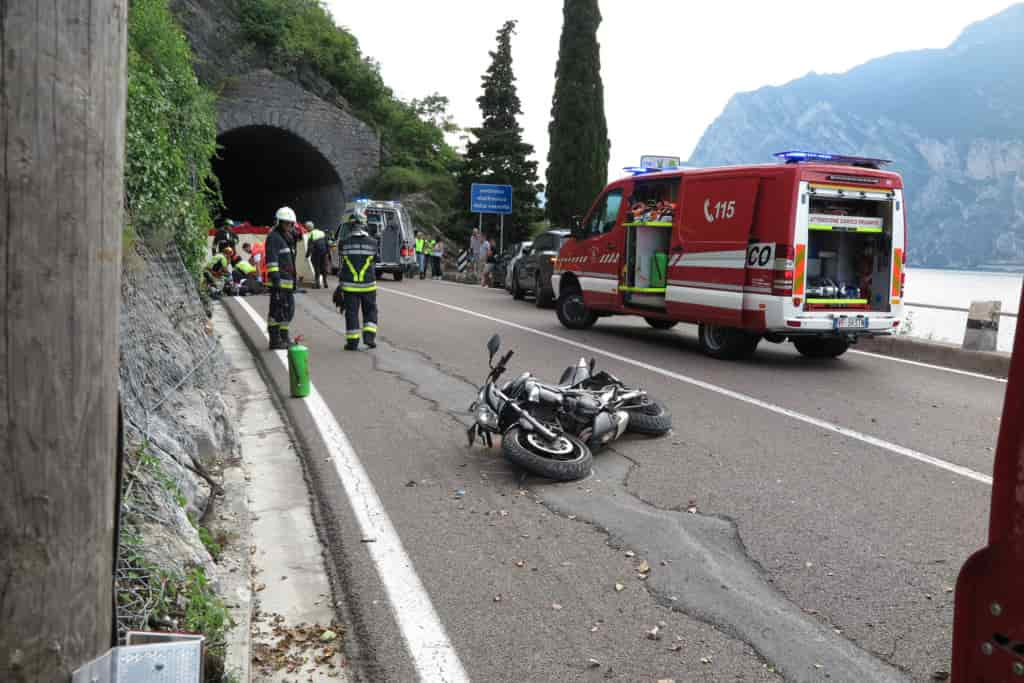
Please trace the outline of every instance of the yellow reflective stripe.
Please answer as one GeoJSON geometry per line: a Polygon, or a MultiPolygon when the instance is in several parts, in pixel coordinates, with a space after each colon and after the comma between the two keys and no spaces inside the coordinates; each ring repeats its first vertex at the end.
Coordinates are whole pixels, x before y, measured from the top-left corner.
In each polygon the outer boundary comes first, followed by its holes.
{"type": "Polygon", "coordinates": [[[867,299],[827,299],[807,298],[807,304],[826,305],[865,305],[869,303],[867,299]]]}
{"type": "Polygon", "coordinates": [[[353,293],[363,293],[372,292],[377,290],[377,285],[375,284],[364,286],[357,286],[353,285],[343,284],[342,288],[344,292],[353,293]]]}
{"type": "Polygon", "coordinates": [[[359,331],[357,331],[353,333],[347,333],[346,335],[346,339],[353,340],[358,340],[361,336],[359,331]]]}
{"type": "Polygon", "coordinates": [[[369,267],[373,262],[373,256],[369,256],[366,261],[358,276],[357,281],[361,282],[365,280],[365,276],[367,271],[369,267]]]}
{"type": "Polygon", "coordinates": [[[281,280],[279,283],[279,287],[282,289],[294,289],[294,282],[287,280],[281,280]]]}
{"type": "Polygon", "coordinates": [[[377,332],[377,328],[376,325],[368,324],[363,328],[364,333],[365,332],[377,332]]]}
{"type": "Polygon", "coordinates": [[[620,286],[618,290],[623,292],[644,293],[665,293],[667,288],[646,288],[642,287],[620,286]]]}
{"type": "Polygon", "coordinates": [[[349,269],[353,277],[357,282],[360,281],[357,273],[351,261],[347,255],[343,255],[343,259],[346,265],[349,269]]]}
{"type": "Polygon", "coordinates": [[[268,273],[279,272],[279,267],[275,265],[276,266],[269,266],[267,270],[268,273]]]}
{"type": "Polygon", "coordinates": [[[373,262],[373,256],[368,257],[361,270],[357,273],[353,264],[346,254],[343,258],[353,277],[356,282],[363,282],[367,271],[369,267],[373,262]]]}

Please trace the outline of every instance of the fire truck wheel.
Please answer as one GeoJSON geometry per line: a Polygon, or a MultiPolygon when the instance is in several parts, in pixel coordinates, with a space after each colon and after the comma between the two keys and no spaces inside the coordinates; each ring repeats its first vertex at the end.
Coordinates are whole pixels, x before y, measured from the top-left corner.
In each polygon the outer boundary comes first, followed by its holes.
{"type": "Polygon", "coordinates": [[[629,411],[629,421],[627,425],[627,431],[639,434],[658,436],[668,433],[672,427],[672,417],[661,402],[652,401],[643,406],[629,411]]]}
{"type": "Polygon", "coordinates": [[[738,329],[703,323],[699,327],[699,343],[702,351],[712,357],[727,360],[734,360],[748,357],[753,354],[760,341],[761,337],[738,329]]]}
{"type": "Polygon", "coordinates": [[[502,440],[503,453],[509,461],[537,475],[559,481],[571,481],[584,478],[591,471],[593,456],[588,446],[574,436],[567,434],[559,434],[555,442],[549,443],[538,434],[526,432],[519,426],[507,431],[502,440]]]}
{"type": "Polygon", "coordinates": [[[807,337],[803,338],[798,337],[793,339],[793,342],[798,351],[803,355],[810,358],[837,358],[846,352],[849,347],[849,343],[846,339],[838,338],[807,337]]]}
{"type": "Polygon", "coordinates": [[[562,292],[556,304],[556,313],[559,320],[566,328],[577,330],[590,329],[596,322],[598,317],[596,313],[585,305],[582,292],[575,288],[570,290],[562,292]]]}
{"type": "Polygon", "coordinates": [[[676,326],[678,321],[661,319],[649,317],[645,317],[645,321],[653,328],[659,330],[669,330],[676,326]]]}

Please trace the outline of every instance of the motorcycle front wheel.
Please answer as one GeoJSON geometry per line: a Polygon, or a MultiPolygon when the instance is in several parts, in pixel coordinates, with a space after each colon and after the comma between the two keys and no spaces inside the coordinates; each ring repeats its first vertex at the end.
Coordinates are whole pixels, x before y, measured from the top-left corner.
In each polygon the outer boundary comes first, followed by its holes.
{"type": "Polygon", "coordinates": [[[592,468],[593,456],[588,446],[576,437],[569,434],[559,434],[554,441],[549,442],[540,434],[525,431],[520,427],[514,427],[505,434],[502,441],[503,452],[507,460],[535,474],[557,481],[571,481],[580,479],[588,475],[592,468]]]}

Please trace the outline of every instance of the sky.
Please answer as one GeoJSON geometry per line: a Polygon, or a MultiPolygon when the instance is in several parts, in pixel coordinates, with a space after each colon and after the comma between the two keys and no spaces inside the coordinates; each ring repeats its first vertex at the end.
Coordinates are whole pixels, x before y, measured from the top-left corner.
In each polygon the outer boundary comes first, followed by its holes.
{"type": "MultiPolygon", "coordinates": [[[[871,59],[900,51],[947,47],[967,25],[990,16],[1015,3],[1004,0],[863,0],[847,3],[747,0],[600,0],[603,21],[598,33],[611,152],[609,178],[621,177],[623,167],[637,165],[644,154],[689,157],[707,126],[719,115],[733,94],[785,83],[808,73],[840,73],[871,59]]],[[[480,78],[490,64],[489,51],[495,48],[495,34],[506,19],[518,19],[518,30],[512,44],[514,71],[524,114],[520,118],[525,141],[535,146],[542,183],[548,146],[548,126],[562,19],[562,3],[557,0],[521,0],[502,2],[483,0],[372,0],[368,2],[326,0],[337,22],[354,32],[365,54],[380,62],[383,80],[404,100],[436,92],[449,97],[454,121],[465,128],[479,125],[480,78]]]]}

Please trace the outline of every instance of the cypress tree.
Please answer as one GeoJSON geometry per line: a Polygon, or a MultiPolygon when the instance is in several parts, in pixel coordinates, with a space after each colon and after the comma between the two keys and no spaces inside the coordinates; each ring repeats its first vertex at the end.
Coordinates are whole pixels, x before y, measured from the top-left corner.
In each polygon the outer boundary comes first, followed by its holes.
{"type": "Polygon", "coordinates": [[[583,215],[607,182],[610,143],[608,137],[604,106],[603,86],[600,74],[600,47],[596,37],[601,18],[597,0],[563,0],[563,22],[552,107],[552,117],[549,127],[550,144],[548,156],[546,213],[552,225],[569,228],[573,215],[583,215]]]}
{"type": "MultiPolygon", "coordinates": [[[[530,224],[540,218],[537,195],[543,187],[538,184],[537,162],[527,159],[534,151],[533,146],[522,141],[522,130],[516,117],[522,113],[512,66],[511,40],[517,22],[509,20],[497,33],[497,50],[490,52],[492,62],[482,80],[483,94],[477,99],[483,116],[482,127],[471,129],[473,139],[468,143],[460,178],[460,186],[467,219],[470,199],[471,183],[509,184],[513,189],[513,213],[505,218],[505,233],[506,243],[524,238],[528,233],[530,224]]],[[[497,227],[485,229],[490,236],[497,237],[497,227]]],[[[494,226],[497,221],[485,218],[488,225],[494,226]]]]}

